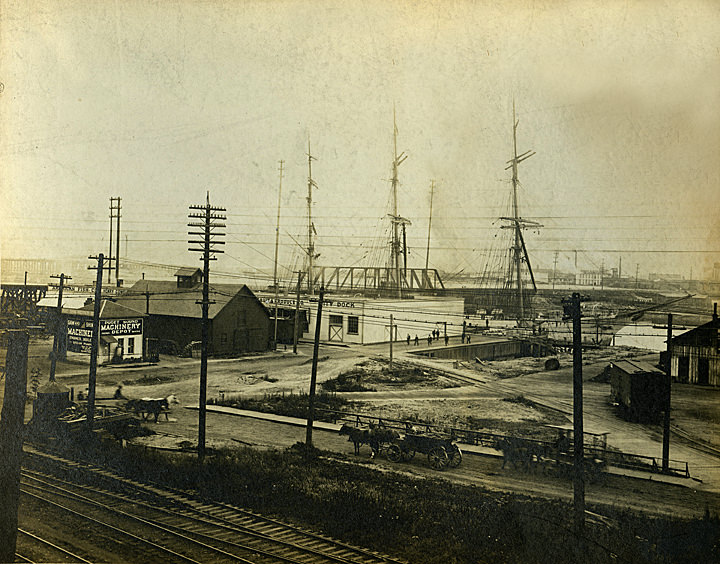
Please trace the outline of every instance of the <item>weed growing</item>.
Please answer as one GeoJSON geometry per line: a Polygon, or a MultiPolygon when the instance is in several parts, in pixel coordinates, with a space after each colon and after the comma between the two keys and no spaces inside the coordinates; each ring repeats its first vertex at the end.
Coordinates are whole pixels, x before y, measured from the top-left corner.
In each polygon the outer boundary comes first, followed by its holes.
{"type": "MultiPolygon", "coordinates": [[[[309,398],[308,393],[265,393],[262,398],[250,397],[244,397],[239,394],[225,394],[222,398],[210,399],[207,404],[232,407],[239,409],[257,411],[291,417],[306,418],[309,398]]],[[[340,411],[348,411],[354,403],[330,393],[321,392],[315,395],[316,420],[334,422],[335,417],[323,410],[340,411]]]]}
{"type": "Polygon", "coordinates": [[[536,563],[596,562],[681,563],[717,561],[720,536],[720,520],[709,513],[702,519],[690,520],[656,518],[624,510],[587,508],[604,516],[586,523],[586,552],[579,556],[574,550],[571,503],[487,490],[479,486],[456,485],[439,479],[420,479],[393,472],[379,472],[371,467],[352,463],[345,457],[307,449],[301,443],[284,451],[261,451],[245,448],[212,453],[201,466],[192,454],[169,454],[84,442],[81,455],[137,479],[151,481],[187,491],[195,491],[199,496],[237,505],[313,527],[338,538],[407,559],[417,564],[536,563]]]}

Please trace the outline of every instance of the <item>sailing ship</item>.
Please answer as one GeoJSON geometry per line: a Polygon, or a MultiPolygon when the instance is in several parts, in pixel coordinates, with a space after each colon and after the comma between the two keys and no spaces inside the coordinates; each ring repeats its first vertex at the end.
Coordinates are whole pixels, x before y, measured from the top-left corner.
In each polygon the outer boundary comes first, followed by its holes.
{"type": "MultiPolygon", "coordinates": [[[[541,314],[537,298],[537,286],[523,232],[528,229],[540,229],[543,225],[520,215],[518,197],[519,176],[518,165],[534,155],[535,151],[529,150],[519,154],[517,147],[517,134],[518,122],[513,101],[513,154],[505,169],[511,171],[510,213],[498,219],[503,222],[501,228],[509,231],[509,241],[490,252],[478,285],[485,290],[479,291],[478,308],[493,318],[493,325],[498,325],[497,318],[502,319],[499,325],[506,325],[506,333],[521,337],[543,338],[560,343],[573,343],[572,324],[562,317],[559,310],[553,310],[557,315],[541,314]],[[507,329],[508,321],[514,322],[514,327],[507,329]]],[[[617,317],[617,312],[605,309],[599,303],[583,304],[582,339],[584,345],[608,345],[612,343],[614,335],[627,322],[617,317]]],[[[485,321],[486,328],[491,326],[489,322],[485,321]]]]}

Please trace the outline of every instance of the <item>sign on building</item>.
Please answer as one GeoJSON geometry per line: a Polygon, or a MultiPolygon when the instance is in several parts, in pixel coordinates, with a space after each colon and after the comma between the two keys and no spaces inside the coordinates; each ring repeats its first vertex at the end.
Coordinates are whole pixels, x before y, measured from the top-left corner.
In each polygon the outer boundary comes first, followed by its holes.
{"type": "MultiPolygon", "coordinates": [[[[93,320],[85,318],[68,318],[67,323],[67,351],[90,354],[91,350],[93,320]]],[[[109,336],[118,337],[138,335],[142,335],[143,331],[142,320],[140,317],[135,319],[109,319],[100,321],[100,332],[101,336],[109,336]]]]}

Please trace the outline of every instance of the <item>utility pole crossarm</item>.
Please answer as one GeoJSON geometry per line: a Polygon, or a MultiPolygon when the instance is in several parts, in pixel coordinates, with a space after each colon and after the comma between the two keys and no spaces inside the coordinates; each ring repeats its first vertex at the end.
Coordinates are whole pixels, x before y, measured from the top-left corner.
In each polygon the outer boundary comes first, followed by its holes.
{"type": "Polygon", "coordinates": [[[195,302],[202,307],[202,322],[201,331],[202,339],[198,420],[198,444],[197,448],[198,460],[202,462],[205,456],[205,442],[207,378],[207,364],[209,352],[209,306],[216,302],[210,300],[209,293],[210,261],[217,260],[214,254],[224,253],[215,246],[224,244],[224,241],[215,240],[213,237],[225,236],[220,232],[214,232],[213,229],[224,228],[227,217],[223,213],[226,208],[211,206],[208,191],[205,205],[190,205],[189,210],[201,210],[200,214],[196,212],[188,215],[189,219],[198,219],[202,221],[188,223],[189,228],[201,228],[203,231],[189,231],[189,237],[201,237],[201,239],[190,239],[187,244],[200,246],[198,248],[189,247],[189,251],[200,252],[203,265],[202,299],[195,302]]]}

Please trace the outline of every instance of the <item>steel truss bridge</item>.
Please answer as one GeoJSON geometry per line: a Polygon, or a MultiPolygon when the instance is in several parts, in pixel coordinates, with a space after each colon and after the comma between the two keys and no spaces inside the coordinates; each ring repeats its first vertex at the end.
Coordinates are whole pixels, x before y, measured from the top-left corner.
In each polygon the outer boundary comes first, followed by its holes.
{"type": "Polygon", "coordinates": [[[425,291],[444,290],[445,288],[437,269],[414,268],[400,269],[398,278],[398,272],[395,268],[381,267],[351,267],[335,266],[331,267],[315,266],[312,271],[312,288],[323,286],[326,290],[341,291],[390,291],[395,290],[399,287],[404,291],[425,291]]]}

